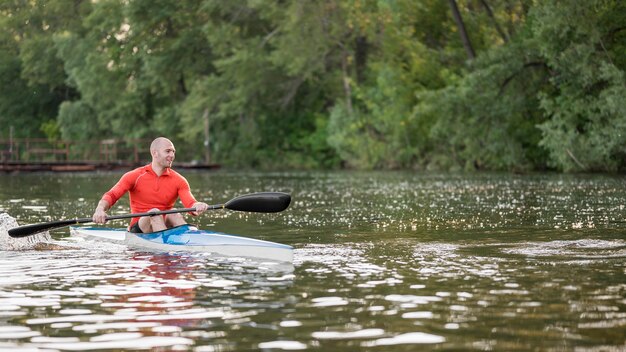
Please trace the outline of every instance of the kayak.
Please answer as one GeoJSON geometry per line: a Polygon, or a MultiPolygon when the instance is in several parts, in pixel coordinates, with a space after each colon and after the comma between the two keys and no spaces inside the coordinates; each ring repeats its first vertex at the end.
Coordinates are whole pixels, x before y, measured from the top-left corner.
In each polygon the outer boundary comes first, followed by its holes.
{"type": "Polygon", "coordinates": [[[193,252],[214,253],[220,255],[250,257],[285,262],[293,262],[293,247],[284,244],[215,232],[200,230],[193,226],[187,224],[162,231],[142,234],[130,233],[126,229],[114,228],[71,226],[69,231],[72,236],[88,239],[112,242],[126,245],[132,248],[157,252],[193,252]]]}

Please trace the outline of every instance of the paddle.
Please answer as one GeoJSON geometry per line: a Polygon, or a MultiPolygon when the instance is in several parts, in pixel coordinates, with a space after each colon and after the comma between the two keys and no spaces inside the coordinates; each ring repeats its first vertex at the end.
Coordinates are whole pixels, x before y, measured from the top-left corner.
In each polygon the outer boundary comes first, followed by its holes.
{"type": "MultiPolygon", "coordinates": [[[[240,196],[233,199],[224,204],[210,205],[208,210],[225,209],[248,212],[270,213],[283,211],[289,206],[291,199],[290,194],[279,192],[259,192],[240,196]]],[[[7,231],[10,237],[17,238],[29,236],[41,232],[71,225],[94,222],[92,218],[75,218],[77,219],[63,220],[37,224],[26,225],[13,228],[7,231]]],[[[191,212],[195,211],[195,208],[186,208],[182,209],[174,209],[162,211],[108,216],[105,220],[114,220],[176,213],[191,212]]]]}

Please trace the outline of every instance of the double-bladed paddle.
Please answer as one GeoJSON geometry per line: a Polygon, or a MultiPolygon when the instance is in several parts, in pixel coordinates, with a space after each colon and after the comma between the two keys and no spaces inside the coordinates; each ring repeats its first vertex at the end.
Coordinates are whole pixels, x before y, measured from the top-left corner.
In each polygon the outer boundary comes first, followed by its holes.
{"type": "MultiPolygon", "coordinates": [[[[208,210],[225,209],[248,212],[270,213],[283,211],[289,206],[291,199],[290,194],[279,192],[259,192],[240,196],[230,200],[224,204],[210,205],[208,210]]],[[[93,218],[75,218],[77,219],[64,220],[20,226],[8,230],[9,236],[15,238],[26,237],[41,232],[72,225],[93,222],[93,218]]],[[[139,217],[188,212],[195,212],[196,208],[183,208],[152,212],[128,214],[109,216],[105,220],[112,220],[125,219],[139,217]]]]}

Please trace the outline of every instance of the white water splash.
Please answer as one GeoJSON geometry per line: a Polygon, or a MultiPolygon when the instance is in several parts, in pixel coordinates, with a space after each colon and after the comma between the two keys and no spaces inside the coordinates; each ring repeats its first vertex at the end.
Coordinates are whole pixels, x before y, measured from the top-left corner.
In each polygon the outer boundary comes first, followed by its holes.
{"type": "Polygon", "coordinates": [[[49,233],[47,231],[30,236],[19,238],[13,238],[8,235],[8,230],[19,226],[15,218],[6,213],[0,213],[0,250],[8,251],[25,250],[37,249],[37,247],[43,243],[50,243],[52,240],[49,233]]]}

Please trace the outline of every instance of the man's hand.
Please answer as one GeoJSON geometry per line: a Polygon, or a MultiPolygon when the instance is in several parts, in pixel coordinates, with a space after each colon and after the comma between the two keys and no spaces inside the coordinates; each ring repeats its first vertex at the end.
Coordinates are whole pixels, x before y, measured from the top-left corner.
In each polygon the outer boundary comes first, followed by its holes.
{"type": "Polygon", "coordinates": [[[94,223],[100,224],[104,224],[106,222],[106,218],[107,216],[106,211],[110,206],[108,202],[104,200],[100,200],[98,204],[92,217],[94,223]]]}
{"type": "Polygon", "coordinates": [[[192,207],[196,209],[196,211],[191,213],[193,214],[191,215],[198,215],[204,212],[209,208],[208,204],[207,204],[203,202],[195,202],[192,207]]]}
{"type": "Polygon", "coordinates": [[[98,207],[97,207],[94,213],[93,218],[93,222],[99,224],[104,224],[106,221],[107,214],[106,213],[102,208],[98,207]]]}

